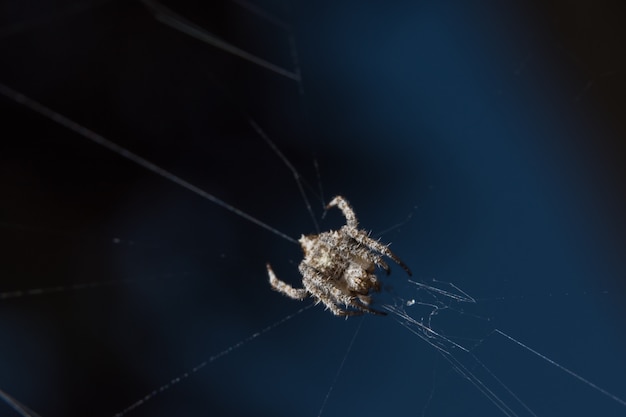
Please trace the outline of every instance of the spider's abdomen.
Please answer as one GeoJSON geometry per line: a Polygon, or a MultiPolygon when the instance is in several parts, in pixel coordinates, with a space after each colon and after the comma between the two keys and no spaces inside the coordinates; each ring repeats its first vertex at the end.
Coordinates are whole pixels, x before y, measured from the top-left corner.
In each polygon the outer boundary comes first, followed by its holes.
{"type": "Polygon", "coordinates": [[[311,268],[329,280],[336,280],[340,279],[348,265],[337,249],[337,244],[341,237],[335,232],[328,232],[315,236],[302,236],[300,242],[305,255],[300,267],[311,268]]]}

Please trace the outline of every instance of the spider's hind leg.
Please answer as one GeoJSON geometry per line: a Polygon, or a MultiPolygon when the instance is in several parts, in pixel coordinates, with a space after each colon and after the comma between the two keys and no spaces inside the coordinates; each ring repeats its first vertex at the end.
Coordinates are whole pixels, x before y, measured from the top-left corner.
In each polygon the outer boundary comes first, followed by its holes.
{"type": "Polygon", "coordinates": [[[305,299],[308,294],[307,290],[304,288],[297,289],[282,281],[277,278],[269,263],[266,265],[270,284],[273,289],[293,299],[297,300],[301,300],[305,299]]]}

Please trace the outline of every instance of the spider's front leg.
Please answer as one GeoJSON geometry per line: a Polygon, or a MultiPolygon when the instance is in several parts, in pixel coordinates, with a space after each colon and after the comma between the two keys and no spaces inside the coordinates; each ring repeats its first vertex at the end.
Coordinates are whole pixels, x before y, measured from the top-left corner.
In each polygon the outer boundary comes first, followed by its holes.
{"type": "Polygon", "coordinates": [[[291,298],[297,300],[304,300],[308,294],[307,290],[304,288],[297,289],[282,281],[277,278],[269,263],[266,265],[268,273],[269,279],[270,284],[273,289],[291,298]]]}
{"type": "MultiPolygon", "coordinates": [[[[412,276],[412,272],[404,262],[397,257],[387,246],[374,239],[370,238],[365,232],[357,230],[347,230],[347,233],[360,244],[393,260],[397,264],[403,268],[409,276],[412,276]]],[[[389,268],[383,260],[382,264],[377,263],[389,274],[389,268]]]]}
{"type": "Polygon", "coordinates": [[[328,209],[334,207],[338,207],[346,219],[346,223],[348,227],[356,229],[358,226],[358,222],[355,214],[352,208],[345,198],[341,196],[335,196],[331,201],[326,207],[328,209]]]}
{"type": "Polygon", "coordinates": [[[368,306],[372,303],[372,299],[370,296],[358,295],[357,298],[350,305],[355,308],[359,310],[368,312],[376,315],[385,316],[388,314],[385,312],[379,311],[368,306]]]}

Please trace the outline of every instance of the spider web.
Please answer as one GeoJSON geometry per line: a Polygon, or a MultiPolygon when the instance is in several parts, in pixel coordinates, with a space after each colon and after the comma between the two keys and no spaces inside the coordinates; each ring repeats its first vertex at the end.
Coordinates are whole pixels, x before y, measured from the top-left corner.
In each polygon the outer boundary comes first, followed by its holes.
{"type": "MultiPolygon", "coordinates": [[[[581,159],[558,152],[558,135],[580,144],[605,128],[589,118],[572,128],[571,117],[589,89],[584,87],[566,95],[569,86],[588,86],[575,76],[543,92],[534,91],[554,74],[542,53],[558,58],[556,46],[545,51],[523,26],[505,33],[498,22],[511,21],[510,10],[487,9],[498,17],[482,32],[461,17],[464,10],[358,8],[343,2],[327,13],[294,5],[289,12],[274,4],[224,3],[209,11],[193,3],[111,2],[46,3],[28,10],[6,1],[0,48],[6,63],[1,80],[12,100],[18,91],[148,161],[291,237],[316,231],[301,197],[305,189],[318,216],[325,199],[316,186],[309,187],[283,162],[290,161],[306,179],[321,178],[327,196],[342,193],[351,201],[363,226],[380,232],[417,274],[408,281],[396,267],[378,301],[391,315],[344,321],[269,292],[263,266],[269,260],[282,279],[298,282],[299,247],[194,194],[177,182],[165,181],[136,162],[85,141],[85,134],[41,117],[33,107],[2,100],[9,140],[3,141],[3,276],[8,277],[3,291],[2,398],[19,415],[138,415],[381,415],[621,415],[624,411],[624,340],[618,334],[621,298],[610,280],[624,273],[606,224],[588,220],[611,214],[588,174],[600,172],[595,165],[580,172],[581,159]],[[486,41],[488,30],[504,34],[505,47],[486,41]],[[299,54],[305,80],[300,84],[292,52],[299,54]],[[559,112],[535,105],[548,97],[568,97],[549,101],[559,112]],[[255,127],[268,134],[278,148],[271,148],[255,127]],[[382,23],[397,22],[391,32],[382,23]],[[294,32],[301,46],[292,48],[294,32]]],[[[342,224],[339,214],[331,213],[319,225],[325,230],[342,224]]],[[[471,9],[475,19],[488,18],[471,9]]]]}

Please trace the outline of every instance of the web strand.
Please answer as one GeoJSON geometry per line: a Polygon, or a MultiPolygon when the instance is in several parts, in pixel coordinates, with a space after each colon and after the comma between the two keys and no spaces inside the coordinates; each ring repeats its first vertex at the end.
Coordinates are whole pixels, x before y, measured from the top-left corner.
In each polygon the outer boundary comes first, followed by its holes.
{"type": "Polygon", "coordinates": [[[241,347],[262,335],[272,330],[314,306],[316,304],[311,304],[293,313],[288,315],[257,332],[254,333],[242,340],[232,345],[195,366],[190,370],[172,379],[168,382],[155,389],[124,409],[120,412],[115,414],[114,417],[121,417],[141,406],[148,401],[196,373],[203,368],[215,361],[231,353],[235,350],[241,347]]]}
{"type": "Polygon", "coordinates": [[[38,414],[31,410],[26,406],[2,390],[0,390],[0,400],[4,401],[7,404],[12,408],[20,415],[23,417],[40,417],[38,414]]]}
{"type": "MultiPolygon", "coordinates": [[[[286,31],[289,45],[291,58],[295,71],[293,72],[277,66],[261,58],[257,57],[226,42],[201,28],[157,2],[152,0],[142,0],[143,4],[152,12],[157,20],[181,32],[225,51],[297,82],[300,96],[304,94],[302,87],[302,81],[295,39],[288,25],[274,16],[255,6],[244,1],[240,0],[235,3],[286,31]]],[[[253,118],[246,114],[244,110],[240,109],[253,129],[267,144],[292,173],[304,202],[309,213],[317,233],[319,233],[320,229],[309,200],[304,189],[304,182],[299,172],[253,118]]],[[[230,97],[229,93],[225,91],[225,96],[230,97]]]]}
{"type": "MultiPolygon", "coordinates": [[[[476,348],[485,343],[492,335],[500,335],[581,382],[621,405],[626,407],[626,401],[537,351],[520,341],[498,329],[494,329],[471,347],[467,348],[454,341],[449,337],[433,329],[430,324],[430,319],[425,323],[412,317],[402,306],[386,304],[382,307],[391,313],[397,322],[437,350],[452,367],[452,369],[458,373],[475,387],[506,416],[537,415],[525,402],[473,353],[476,348]]],[[[424,289],[434,296],[440,295],[453,302],[476,304],[475,300],[459,288],[451,284],[455,291],[451,292],[423,284],[419,284],[420,288],[424,289]]],[[[418,286],[418,282],[408,281],[418,286]]],[[[446,305],[444,301],[440,301],[441,305],[446,305]]],[[[409,305],[415,304],[412,299],[409,305]]],[[[435,310],[439,307],[432,305],[435,310]]],[[[421,304],[427,306],[431,304],[421,304]]]]}
{"type": "Polygon", "coordinates": [[[208,32],[155,1],[149,0],[141,0],[142,2],[155,17],[160,22],[178,31],[186,34],[194,38],[239,57],[254,64],[269,70],[277,74],[296,81],[300,80],[299,74],[285,69],[281,67],[230,44],[208,32]]]}
{"type": "Polygon", "coordinates": [[[363,323],[365,317],[363,316],[353,334],[345,353],[332,381],[318,413],[318,417],[321,417],[323,412],[332,392],[337,381],[342,371],[347,358],[352,350],[355,341],[359,333],[363,323]]]}
{"type": "Polygon", "coordinates": [[[293,243],[298,244],[297,240],[289,236],[235,207],[192,184],[168,171],[94,132],[21,93],[14,90],[3,84],[0,84],[0,93],[10,99],[49,119],[62,126],[99,145],[172,182],[249,221],[279,236],[284,239],[293,243]]]}
{"type": "Polygon", "coordinates": [[[513,408],[514,404],[518,404],[519,411],[523,411],[532,417],[537,417],[536,413],[526,404],[506,385],[481,361],[469,350],[444,335],[437,332],[428,326],[412,317],[401,308],[390,305],[383,305],[384,309],[390,312],[398,323],[437,350],[456,372],[473,385],[486,398],[505,415],[509,417],[517,417],[521,415],[513,408]],[[478,370],[484,371],[486,375],[483,379],[477,374],[478,370]],[[503,395],[510,395],[510,401],[504,400],[503,395]],[[502,391],[501,395],[496,390],[502,391]],[[490,377],[493,381],[487,381],[490,377]]]}
{"type": "MultiPolygon", "coordinates": [[[[295,72],[287,70],[238,48],[213,35],[153,0],[142,0],[143,4],[152,12],[157,20],[181,32],[225,51],[297,82],[300,94],[303,95],[301,76],[295,40],[287,24],[255,6],[243,1],[234,2],[254,13],[258,16],[287,31],[291,57],[295,72]]],[[[304,189],[302,178],[298,171],[288,159],[268,136],[254,119],[246,114],[247,121],[255,131],[268,145],[287,167],[294,177],[301,195],[312,220],[317,233],[319,233],[320,229],[309,200],[304,189]]],[[[227,97],[231,95],[226,92],[227,97]]]]}
{"type": "Polygon", "coordinates": [[[307,210],[310,215],[318,234],[320,229],[311,205],[303,186],[303,182],[300,174],[289,160],[280,150],[261,128],[252,118],[248,117],[248,122],[262,139],[265,141],[272,150],[290,170],[297,184],[300,193],[305,203],[307,210]]]}
{"type": "Polygon", "coordinates": [[[62,285],[47,287],[32,288],[24,290],[17,290],[0,292],[0,301],[25,297],[40,296],[71,291],[80,291],[106,287],[112,287],[120,285],[124,285],[143,284],[156,281],[169,280],[176,278],[178,279],[182,276],[191,275],[188,273],[180,273],[176,274],[169,274],[158,277],[146,278],[133,278],[79,283],[68,285],[62,285]]]}
{"type": "Polygon", "coordinates": [[[616,395],[611,393],[560,364],[535,350],[518,340],[495,328],[494,333],[497,333],[530,352],[552,365],[563,371],[602,394],[622,405],[626,406],[626,401],[616,395]]]}

